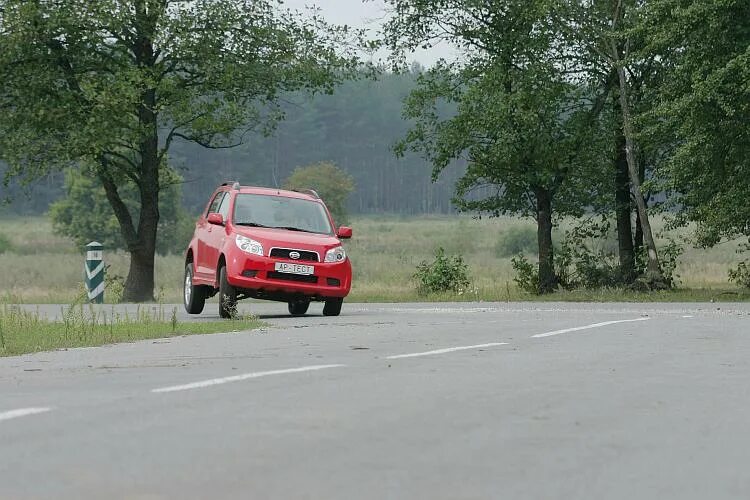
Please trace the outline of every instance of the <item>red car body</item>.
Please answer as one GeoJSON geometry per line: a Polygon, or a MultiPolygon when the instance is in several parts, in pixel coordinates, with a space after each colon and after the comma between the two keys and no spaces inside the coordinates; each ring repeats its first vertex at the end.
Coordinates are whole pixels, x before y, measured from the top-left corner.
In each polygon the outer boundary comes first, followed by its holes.
{"type": "Polygon", "coordinates": [[[202,312],[204,299],[220,293],[219,310],[222,317],[231,317],[236,309],[236,301],[245,298],[253,298],[288,302],[290,314],[297,315],[305,314],[310,301],[325,301],[324,315],[338,315],[344,298],[350,293],[352,279],[352,265],[339,240],[351,237],[352,230],[344,226],[335,231],[334,222],[326,206],[314,191],[302,192],[255,187],[248,187],[227,183],[216,189],[196,224],[195,233],[185,253],[185,307],[188,312],[194,314],[202,312]],[[251,213],[261,212],[263,221],[275,220],[292,221],[312,230],[256,223],[251,213]]]}

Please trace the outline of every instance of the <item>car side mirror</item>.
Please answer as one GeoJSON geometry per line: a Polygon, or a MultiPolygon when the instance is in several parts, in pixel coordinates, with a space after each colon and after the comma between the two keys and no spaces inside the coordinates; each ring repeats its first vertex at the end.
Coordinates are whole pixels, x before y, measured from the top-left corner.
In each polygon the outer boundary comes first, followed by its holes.
{"type": "Polygon", "coordinates": [[[352,228],[344,226],[342,226],[338,228],[337,233],[337,237],[341,239],[348,239],[352,238],[353,232],[352,228]]]}
{"type": "Polygon", "coordinates": [[[207,220],[209,224],[218,225],[224,225],[224,222],[222,214],[218,213],[211,213],[209,214],[208,215],[207,220]]]}

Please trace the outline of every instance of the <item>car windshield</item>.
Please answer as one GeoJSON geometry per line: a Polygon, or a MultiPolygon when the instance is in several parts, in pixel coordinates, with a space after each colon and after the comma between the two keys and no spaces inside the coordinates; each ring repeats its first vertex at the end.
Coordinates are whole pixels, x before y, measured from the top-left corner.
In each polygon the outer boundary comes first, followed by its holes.
{"type": "Polygon", "coordinates": [[[323,234],[333,234],[332,228],[325,209],[321,204],[310,200],[269,195],[245,194],[238,194],[235,202],[233,222],[238,225],[275,228],[323,234]]]}

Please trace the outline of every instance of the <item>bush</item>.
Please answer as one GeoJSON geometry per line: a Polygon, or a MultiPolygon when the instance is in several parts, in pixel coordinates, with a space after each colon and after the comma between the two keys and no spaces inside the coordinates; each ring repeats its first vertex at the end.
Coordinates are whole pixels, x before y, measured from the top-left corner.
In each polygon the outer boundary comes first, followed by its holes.
{"type": "Polygon", "coordinates": [[[514,280],[521,290],[531,294],[539,294],[539,278],[538,267],[534,265],[523,255],[519,254],[511,259],[513,269],[517,272],[514,280]]]}
{"type": "Polygon", "coordinates": [[[418,281],[418,292],[421,294],[452,291],[458,293],[466,289],[470,282],[468,275],[468,266],[465,264],[461,255],[446,256],[444,249],[441,247],[436,250],[435,259],[431,264],[424,261],[418,265],[414,278],[418,281]]]}
{"type": "Polygon", "coordinates": [[[536,254],[538,251],[537,234],[533,228],[525,226],[521,227],[515,226],[511,226],[503,233],[495,248],[497,257],[504,258],[520,254],[536,254]]]}
{"type": "MultiPolygon", "coordinates": [[[[50,205],[50,215],[55,233],[72,238],[79,248],[94,240],[103,244],[107,250],[126,249],[119,225],[103,188],[100,183],[80,170],[71,169],[66,172],[64,181],[66,196],[50,205]]],[[[160,220],[158,226],[156,250],[161,255],[181,253],[185,250],[194,230],[194,219],[188,216],[182,207],[180,177],[168,167],[164,166],[160,173],[163,186],[159,196],[160,220]]],[[[137,214],[139,207],[139,196],[135,187],[131,183],[123,182],[119,192],[132,214],[137,214]]]]}
{"type": "Polygon", "coordinates": [[[734,269],[730,269],[729,274],[729,280],[734,283],[741,287],[750,288],[750,265],[748,265],[748,262],[742,262],[734,269]]]}
{"type": "Polygon", "coordinates": [[[0,234],[0,254],[11,252],[13,250],[13,246],[8,237],[1,233],[0,234]]]}
{"type": "MultiPolygon", "coordinates": [[[[659,254],[661,268],[665,282],[668,287],[672,287],[678,284],[680,276],[676,273],[676,269],[679,263],[679,260],[685,249],[674,240],[670,238],[668,243],[658,250],[659,254]]],[[[647,262],[647,250],[644,250],[644,256],[647,262]]]]}
{"type": "Polygon", "coordinates": [[[561,277],[560,282],[563,287],[569,289],[579,288],[592,289],[618,287],[626,284],[620,265],[616,245],[612,244],[610,221],[604,218],[597,222],[592,219],[586,219],[566,233],[560,248],[556,250],[555,261],[556,272],[561,277]]]}
{"type": "MultiPolygon", "coordinates": [[[[617,254],[612,250],[610,222],[604,218],[598,222],[588,218],[566,233],[562,244],[554,250],[554,268],[559,286],[564,289],[590,289],[643,286],[642,279],[634,284],[629,282],[622,272],[617,254]]],[[[514,280],[522,290],[534,294],[538,293],[539,278],[537,267],[521,254],[512,258],[512,264],[516,274],[514,280]]],[[[676,241],[670,240],[668,244],[659,249],[660,259],[665,285],[669,287],[674,286],[679,277],[676,272],[678,261],[683,249],[676,241]]],[[[642,272],[646,267],[647,253],[645,247],[637,256],[636,268],[642,272]]]]}

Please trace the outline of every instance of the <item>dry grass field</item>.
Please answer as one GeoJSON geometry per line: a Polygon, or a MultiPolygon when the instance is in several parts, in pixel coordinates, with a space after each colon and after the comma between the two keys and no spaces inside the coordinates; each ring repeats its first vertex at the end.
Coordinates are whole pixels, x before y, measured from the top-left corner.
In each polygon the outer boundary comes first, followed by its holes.
{"type": "MultiPolygon", "coordinates": [[[[354,238],[345,244],[354,265],[355,279],[350,301],[469,300],[503,301],[539,299],[520,292],[513,281],[513,272],[507,247],[519,241],[533,240],[535,228],[533,221],[507,218],[478,220],[470,217],[432,217],[404,218],[396,216],[369,216],[353,218],[354,238]],[[449,254],[462,253],[470,269],[473,286],[461,295],[451,294],[424,297],[418,296],[412,276],[421,260],[430,260],[439,245],[449,254]]],[[[0,238],[9,242],[10,248],[0,254],[0,301],[7,303],[71,303],[82,295],[83,251],[66,239],[55,235],[47,218],[0,218],[0,238]]],[[[580,291],[557,293],[543,299],[550,300],[590,300],[603,301],[626,300],[744,300],[750,298],[750,291],[739,289],[727,281],[727,270],[742,258],[736,253],[739,243],[726,243],[709,250],[695,249],[688,244],[678,266],[679,286],[677,290],[658,294],[639,294],[617,290],[580,291]]],[[[156,273],[157,299],[165,303],[181,302],[182,257],[174,255],[156,257],[156,273]]],[[[124,252],[104,252],[110,276],[126,276],[128,257],[124,252]]],[[[107,301],[115,300],[117,293],[107,293],[107,301]]],[[[661,231],[662,223],[658,219],[655,224],[657,231],[661,231]]],[[[687,233],[670,235],[678,239],[687,233]]],[[[567,227],[562,223],[559,234],[567,227]]]]}

